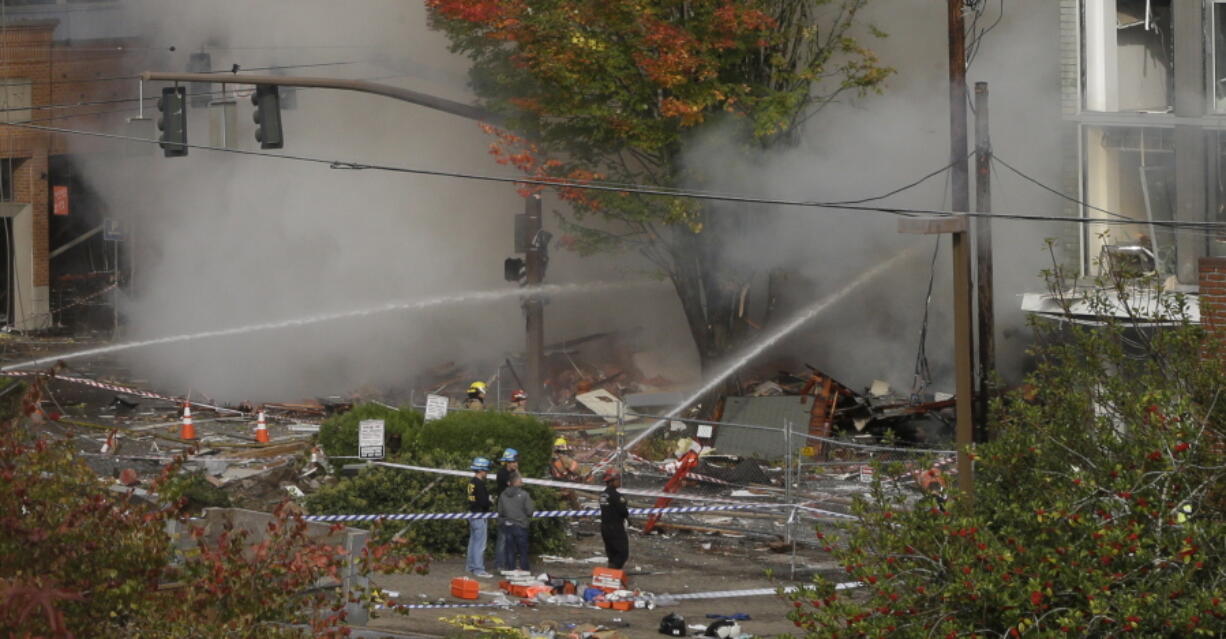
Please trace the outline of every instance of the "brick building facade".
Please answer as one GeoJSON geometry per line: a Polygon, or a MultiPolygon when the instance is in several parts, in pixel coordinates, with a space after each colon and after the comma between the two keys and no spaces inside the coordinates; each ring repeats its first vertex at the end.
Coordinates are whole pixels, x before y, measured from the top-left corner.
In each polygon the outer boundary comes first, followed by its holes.
{"type": "MultiPolygon", "coordinates": [[[[0,171],[4,171],[5,192],[0,193],[0,213],[7,221],[5,254],[11,257],[0,285],[4,290],[1,312],[8,324],[19,330],[41,329],[51,325],[50,304],[54,272],[52,258],[52,186],[63,181],[56,174],[53,158],[69,154],[104,152],[106,147],[98,141],[85,138],[67,139],[65,135],[13,125],[23,124],[69,128],[112,128],[122,123],[125,110],[135,112],[137,105],[133,97],[136,81],[121,78],[132,73],[129,43],[120,39],[57,41],[53,38],[58,24],[54,19],[0,23],[0,122],[10,125],[0,127],[0,171]]],[[[80,193],[69,192],[69,202],[80,193]]]]}
{"type": "Polygon", "coordinates": [[[1220,356],[1226,353],[1226,258],[1220,257],[1212,258],[1202,258],[1199,263],[1200,308],[1202,325],[1217,338],[1219,349],[1210,356],[1220,356]]]}

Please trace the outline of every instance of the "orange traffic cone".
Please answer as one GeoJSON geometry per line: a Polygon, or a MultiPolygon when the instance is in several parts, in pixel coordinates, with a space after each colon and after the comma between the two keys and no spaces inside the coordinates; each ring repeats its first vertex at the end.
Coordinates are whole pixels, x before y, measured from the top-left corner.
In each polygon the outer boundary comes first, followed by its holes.
{"type": "Polygon", "coordinates": [[[183,417],[179,437],[184,440],[195,440],[197,437],[191,413],[190,404],[185,402],[183,409],[183,417]]]}
{"type": "Polygon", "coordinates": [[[258,412],[258,419],[255,433],[256,441],[260,443],[269,443],[269,436],[266,425],[265,414],[263,410],[258,412]]]}

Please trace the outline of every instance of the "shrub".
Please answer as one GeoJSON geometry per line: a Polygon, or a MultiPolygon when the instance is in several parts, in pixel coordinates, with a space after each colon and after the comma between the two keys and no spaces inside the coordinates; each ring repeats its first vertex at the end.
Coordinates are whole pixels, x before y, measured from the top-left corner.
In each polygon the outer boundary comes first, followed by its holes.
{"type": "MultiPolygon", "coordinates": [[[[359,474],[319,490],[307,499],[307,508],[314,514],[367,514],[429,512],[467,512],[466,490],[467,478],[418,472],[371,465],[359,474]]],[[[436,553],[462,553],[466,550],[468,531],[466,521],[448,520],[429,520],[416,522],[391,522],[382,528],[380,541],[387,541],[397,532],[414,550],[436,553]]],[[[539,519],[532,522],[531,553],[563,553],[569,551],[569,538],[564,520],[558,519],[539,519]]],[[[414,464],[438,468],[467,469],[471,461],[469,455],[436,450],[425,452],[417,451],[412,455],[414,464]]],[[[563,508],[561,499],[555,490],[541,487],[528,487],[539,510],[563,508]]],[[[493,552],[492,537],[486,551],[493,552]]],[[[493,489],[492,475],[488,484],[493,489]]]]}
{"type": "Polygon", "coordinates": [[[1040,337],[1050,341],[1036,349],[1037,367],[1027,380],[1033,397],[1018,392],[992,404],[992,441],[975,449],[975,499],[957,493],[944,505],[925,498],[915,505],[896,487],[876,483],[870,495],[854,507],[863,520],[846,526],[841,542],[828,535],[828,548],[860,589],[838,592],[827,580],[789,595],[794,607],[788,617],[811,636],[965,637],[986,636],[1172,637],[1219,636],[1226,627],[1226,562],[1226,508],[1222,498],[1226,477],[1221,445],[1226,439],[1226,369],[1202,329],[1180,321],[1184,316],[1174,307],[1165,316],[1176,324],[1156,330],[1105,317],[1101,327],[1035,325],[1040,337]]]}
{"type": "MultiPolygon", "coordinates": [[[[316,587],[322,580],[335,578],[355,559],[340,548],[311,538],[300,515],[283,503],[257,537],[239,529],[226,529],[212,537],[181,514],[180,503],[153,505],[115,493],[82,460],[71,437],[51,439],[27,428],[28,421],[43,420],[37,405],[44,391],[36,378],[20,398],[21,417],[0,420],[0,475],[5,483],[0,493],[0,626],[3,636],[66,639],[74,636],[95,638],[246,637],[290,638],[342,636],[348,595],[368,606],[376,594],[359,587],[347,594],[338,589],[316,587]],[[169,521],[177,521],[193,543],[190,549],[176,548],[166,530],[169,521]]],[[[404,544],[367,545],[357,557],[360,575],[422,568],[421,558],[403,553],[404,544]]],[[[167,478],[179,469],[181,456],[153,487],[161,494],[167,478]]],[[[179,483],[189,491],[196,480],[188,477],[179,483]]]]}
{"type": "Polygon", "coordinates": [[[423,451],[436,450],[450,452],[466,457],[465,469],[473,457],[484,456],[494,461],[501,455],[504,448],[511,447],[519,451],[520,472],[529,477],[541,477],[546,473],[552,449],[553,432],[546,424],[531,416],[504,412],[467,411],[450,413],[442,419],[425,424],[420,429],[416,443],[423,451]]]}
{"type": "Polygon", "coordinates": [[[378,404],[369,403],[358,405],[348,412],[330,418],[322,424],[319,434],[319,442],[328,456],[357,456],[359,421],[371,419],[383,419],[385,424],[385,446],[389,447],[386,451],[388,456],[392,456],[391,445],[399,438],[401,450],[411,445],[422,422],[422,416],[419,412],[409,409],[394,409],[378,404]]]}

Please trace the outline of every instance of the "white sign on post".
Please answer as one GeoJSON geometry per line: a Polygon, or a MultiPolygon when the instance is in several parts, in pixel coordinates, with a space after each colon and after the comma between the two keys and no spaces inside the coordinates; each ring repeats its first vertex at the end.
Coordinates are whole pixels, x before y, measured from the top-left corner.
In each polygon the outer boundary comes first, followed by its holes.
{"type": "Polygon", "coordinates": [[[448,411],[448,398],[444,396],[429,394],[427,398],[424,418],[424,422],[428,422],[445,417],[448,411]]]}
{"type": "Polygon", "coordinates": [[[360,420],[359,425],[359,457],[365,459],[382,459],[384,455],[384,420],[360,420]]]}

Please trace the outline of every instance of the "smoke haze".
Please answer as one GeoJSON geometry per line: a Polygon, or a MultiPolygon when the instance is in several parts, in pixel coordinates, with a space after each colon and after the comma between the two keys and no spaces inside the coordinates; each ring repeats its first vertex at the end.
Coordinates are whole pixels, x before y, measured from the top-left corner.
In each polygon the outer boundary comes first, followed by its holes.
{"type": "MultiPolygon", "coordinates": [[[[134,296],[123,307],[133,339],[221,328],[461,291],[503,289],[502,260],[512,254],[512,216],[524,206],[509,185],[370,171],[330,170],[325,166],[193,149],[187,158],[144,157],[86,165],[93,187],[135,230],[134,296]]],[[[918,0],[879,0],[868,17],[891,37],[868,42],[897,73],[882,94],[833,105],[814,120],[799,147],[748,162],[737,161],[717,128],[697,144],[688,162],[707,178],[702,188],[818,200],[856,198],[887,191],[949,162],[944,8],[918,0]]],[[[523,348],[523,315],[515,301],[439,310],[152,348],[128,355],[139,371],[170,391],[198,390],[226,400],[266,401],[343,391],[364,385],[393,389],[429,365],[477,358],[494,361],[523,348]]],[[[130,3],[125,32],[149,43],[148,69],[185,70],[189,53],[205,48],[215,69],[355,61],[343,66],[287,70],[288,74],[374,79],[469,103],[465,60],[447,52],[445,37],[428,29],[422,3],[385,0],[340,3],[322,0],[239,1],[144,0],[130,3]]],[[[486,152],[490,140],[473,122],[382,98],[335,91],[299,91],[296,109],[283,111],[287,154],[508,175],[486,152]]],[[[1049,184],[1058,184],[1059,124],[1057,5],[1039,2],[1007,15],[987,39],[967,78],[992,82],[994,147],[1008,160],[1049,184]]],[[[729,257],[759,273],[787,267],[802,284],[784,292],[784,310],[798,309],[903,247],[935,240],[896,234],[895,218],[867,213],[761,207],[758,231],[729,248],[729,257]]],[[[909,388],[929,270],[926,257],[887,275],[863,295],[819,318],[778,352],[794,354],[855,387],[880,377],[909,388]]],[[[548,341],[610,329],[643,326],[642,348],[663,350],[676,368],[693,372],[696,360],[678,303],[668,287],[555,298],[546,308],[548,341]]],[[[1031,225],[996,223],[997,306],[1001,324],[1019,324],[1017,294],[1039,286],[1044,230],[1031,225]]],[[[630,254],[584,258],[555,249],[546,281],[562,283],[641,277],[650,267],[630,254]]],[[[929,351],[935,373],[947,372],[950,356],[948,239],[937,262],[929,351]]],[[[997,210],[1053,214],[1054,197],[1007,179],[994,187],[997,210]]],[[[911,207],[948,207],[942,176],[888,201],[911,207]]],[[[240,148],[254,149],[249,102],[238,101],[240,148]]],[[[190,111],[190,142],[208,141],[207,110],[190,111]]],[[[546,227],[556,231],[550,212],[560,205],[546,198],[546,227]]],[[[1017,350],[1017,340],[1003,340],[1000,351],[1017,350]]]]}

